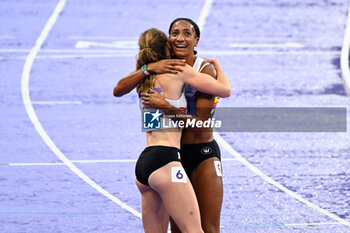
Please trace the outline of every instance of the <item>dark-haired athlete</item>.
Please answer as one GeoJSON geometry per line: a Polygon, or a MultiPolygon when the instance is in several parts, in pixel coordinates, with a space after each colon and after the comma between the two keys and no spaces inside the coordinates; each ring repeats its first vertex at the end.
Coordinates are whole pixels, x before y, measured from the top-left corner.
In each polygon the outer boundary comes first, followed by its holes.
{"type": "MultiPolygon", "coordinates": [[[[220,150],[217,144],[213,138],[212,130],[202,129],[187,129],[183,130],[181,140],[181,162],[187,173],[191,181],[196,194],[200,210],[202,227],[205,232],[220,232],[220,215],[223,196],[222,171],[220,150]]],[[[216,76],[214,66],[200,58],[195,56],[196,52],[194,48],[198,45],[200,34],[199,28],[192,20],[184,18],[179,18],[172,22],[169,29],[169,36],[168,41],[175,58],[185,60],[188,65],[193,66],[196,71],[207,74],[215,78],[216,76]]],[[[216,103],[216,99],[214,96],[200,92],[188,86],[184,89],[187,101],[188,112],[198,119],[207,119],[213,116],[216,103]]],[[[145,94],[144,101],[145,106],[160,108],[168,115],[175,115],[179,113],[177,109],[168,104],[159,93],[155,92],[154,94],[145,94]]],[[[131,90],[145,77],[139,72],[135,72],[121,80],[119,88],[115,93],[115,95],[128,93],[131,90]]],[[[180,60],[176,60],[176,64],[169,65],[169,63],[161,62],[151,63],[147,65],[153,68],[148,71],[161,73],[170,67],[174,67],[173,71],[181,70],[182,65],[180,60]]],[[[172,232],[180,232],[178,227],[172,221],[172,232]]],[[[217,61],[211,60],[216,65],[218,65],[217,61]]]]}

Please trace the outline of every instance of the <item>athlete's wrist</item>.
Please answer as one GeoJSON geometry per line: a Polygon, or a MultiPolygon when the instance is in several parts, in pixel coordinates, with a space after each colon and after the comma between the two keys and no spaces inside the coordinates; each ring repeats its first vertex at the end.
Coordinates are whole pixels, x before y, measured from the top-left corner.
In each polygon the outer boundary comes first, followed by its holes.
{"type": "Polygon", "coordinates": [[[147,65],[148,64],[146,64],[142,66],[141,69],[141,70],[144,74],[144,75],[148,76],[152,74],[150,73],[148,68],[147,65]]]}
{"type": "Polygon", "coordinates": [[[154,63],[151,63],[147,64],[147,71],[151,74],[156,74],[155,67],[154,68],[154,63]]]}

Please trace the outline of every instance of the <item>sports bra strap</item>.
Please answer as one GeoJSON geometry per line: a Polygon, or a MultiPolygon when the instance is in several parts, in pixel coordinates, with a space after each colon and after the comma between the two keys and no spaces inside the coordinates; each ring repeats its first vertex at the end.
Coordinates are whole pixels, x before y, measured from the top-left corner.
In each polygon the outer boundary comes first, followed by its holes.
{"type": "Polygon", "coordinates": [[[205,66],[206,67],[208,65],[212,64],[208,62],[209,63],[205,63],[200,69],[199,72],[201,72],[205,66]]]}

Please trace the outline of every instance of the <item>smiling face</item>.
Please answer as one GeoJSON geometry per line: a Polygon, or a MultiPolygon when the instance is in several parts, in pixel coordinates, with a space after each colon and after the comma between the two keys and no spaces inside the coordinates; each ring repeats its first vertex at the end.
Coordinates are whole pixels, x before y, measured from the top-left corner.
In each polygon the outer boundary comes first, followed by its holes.
{"type": "Polygon", "coordinates": [[[194,58],[194,47],[198,45],[199,38],[197,37],[196,33],[192,24],[187,21],[183,20],[180,20],[173,24],[170,31],[169,40],[168,39],[171,49],[175,55],[176,58],[189,60],[188,59],[194,58]]]}

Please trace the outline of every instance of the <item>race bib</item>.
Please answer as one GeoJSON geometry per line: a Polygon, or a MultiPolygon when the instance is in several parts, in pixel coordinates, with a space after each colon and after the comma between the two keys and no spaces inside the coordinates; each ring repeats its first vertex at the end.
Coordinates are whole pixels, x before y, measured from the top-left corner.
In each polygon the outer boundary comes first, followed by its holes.
{"type": "Polygon", "coordinates": [[[223,176],[222,165],[221,161],[214,161],[214,164],[217,176],[221,177],[223,176]]]}
{"type": "Polygon", "coordinates": [[[187,179],[186,174],[183,168],[181,167],[171,167],[171,181],[175,183],[187,183],[187,179]]]}

